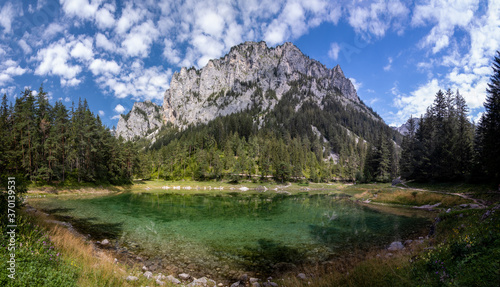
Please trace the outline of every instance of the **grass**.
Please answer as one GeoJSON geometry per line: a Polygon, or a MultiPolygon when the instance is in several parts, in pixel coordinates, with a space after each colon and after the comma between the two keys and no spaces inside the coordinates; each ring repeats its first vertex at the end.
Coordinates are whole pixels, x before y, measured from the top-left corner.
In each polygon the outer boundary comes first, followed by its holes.
{"type": "Polygon", "coordinates": [[[409,189],[402,189],[397,187],[393,187],[389,184],[366,184],[364,185],[358,185],[347,188],[352,192],[355,199],[364,200],[368,199],[375,203],[393,204],[409,206],[413,206],[432,205],[437,203],[441,203],[440,208],[447,208],[467,203],[472,203],[473,201],[454,195],[432,192],[432,191],[409,189]]]}
{"type": "MultiPolygon", "coordinates": [[[[2,246],[0,254],[0,286],[123,286],[158,286],[155,281],[149,280],[143,276],[137,267],[114,263],[114,258],[105,251],[96,249],[83,238],[67,229],[53,222],[47,222],[48,216],[34,217],[28,214],[22,214],[18,219],[18,228],[16,232],[18,245],[15,252],[16,257],[16,276],[14,280],[7,277],[7,259],[10,253],[6,248],[5,227],[2,227],[2,246]],[[138,277],[138,281],[129,282],[124,279],[130,274],[133,274],[138,277]]],[[[168,284],[163,286],[172,286],[168,284]]]]}

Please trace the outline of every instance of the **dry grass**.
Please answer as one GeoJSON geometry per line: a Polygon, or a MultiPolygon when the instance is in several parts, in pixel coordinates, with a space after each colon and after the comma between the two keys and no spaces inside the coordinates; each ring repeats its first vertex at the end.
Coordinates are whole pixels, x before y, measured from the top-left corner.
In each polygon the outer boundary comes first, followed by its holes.
{"type": "MultiPolygon", "coordinates": [[[[32,217],[35,222],[45,228],[48,232],[50,239],[61,253],[63,259],[78,271],[79,277],[77,285],[87,287],[102,286],[160,286],[153,280],[148,280],[144,277],[139,275],[142,273],[137,266],[128,266],[118,263],[114,263],[114,257],[110,252],[96,248],[93,244],[86,241],[83,236],[61,225],[49,215],[45,215],[37,212],[36,217],[32,217]],[[140,280],[131,282],[124,280],[130,274],[137,276],[140,280]]],[[[162,286],[171,286],[169,283],[162,286]]]]}

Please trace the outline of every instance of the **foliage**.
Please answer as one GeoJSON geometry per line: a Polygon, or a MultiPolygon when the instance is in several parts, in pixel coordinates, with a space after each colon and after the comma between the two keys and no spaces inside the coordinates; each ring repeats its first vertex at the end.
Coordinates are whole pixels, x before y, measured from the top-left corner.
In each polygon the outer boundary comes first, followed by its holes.
{"type": "Polygon", "coordinates": [[[49,105],[46,94],[41,85],[36,98],[30,89],[25,89],[16,100],[14,106],[8,107],[6,96],[4,95],[0,112],[1,139],[0,172],[2,176],[12,176],[16,174],[23,174],[22,178],[40,184],[58,184],[68,182],[90,182],[105,183],[109,182],[117,184],[130,181],[135,160],[135,149],[132,143],[125,143],[120,139],[116,139],[102,123],[99,117],[94,115],[89,109],[87,102],[80,100],[77,107],[73,105],[70,111],[60,102],[56,102],[54,106],[49,105]]]}

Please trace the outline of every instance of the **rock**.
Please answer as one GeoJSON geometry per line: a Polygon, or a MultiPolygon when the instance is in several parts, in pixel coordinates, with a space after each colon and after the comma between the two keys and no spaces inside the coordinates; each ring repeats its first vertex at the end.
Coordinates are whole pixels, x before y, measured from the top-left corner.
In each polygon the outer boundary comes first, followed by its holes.
{"type": "Polygon", "coordinates": [[[207,277],[201,277],[203,278],[196,279],[186,286],[209,286],[211,287],[216,286],[216,282],[214,280],[206,278],[207,277]]]}
{"type": "Polygon", "coordinates": [[[148,271],[148,268],[145,266],[143,266],[142,269],[144,271],[148,271]]]}
{"type": "MultiPolygon", "coordinates": [[[[338,98],[341,103],[362,109],[358,106],[361,102],[351,81],[345,77],[339,65],[330,70],[321,63],[306,56],[294,44],[288,43],[272,48],[268,48],[265,42],[247,42],[231,48],[230,52],[222,58],[208,61],[207,65],[200,70],[183,68],[172,76],[169,88],[164,94],[163,109],[164,119],[176,126],[183,128],[191,124],[205,123],[218,117],[242,111],[252,106],[255,100],[260,100],[262,111],[273,107],[291,87],[291,83],[306,75],[315,79],[307,89],[311,99],[319,104],[326,97],[334,90],[339,90],[344,97],[338,98]],[[254,95],[257,89],[261,90],[262,94],[254,95]],[[267,90],[274,91],[268,95],[267,90]]],[[[376,118],[366,110],[367,115],[376,118]]]]}
{"type": "Polygon", "coordinates": [[[399,241],[396,241],[391,243],[387,250],[392,251],[396,251],[404,249],[404,245],[399,241]]]}
{"type": "Polygon", "coordinates": [[[156,283],[161,286],[165,285],[166,283],[163,281],[156,279],[156,283]]]}
{"type": "Polygon", "coordinates": [[[410,245],[413,241],[414,240],[407,240],[404,242],[404,246],[406,246],[410,245]]]}
{"type": "Polygon", "coordinates": [[[129,276],[124,280],[129,281],[137,281],[138,279],[138,277],[134,276],[129,276]]]}
{"type": "Polygon", "coordinates": [[[244,274],[240,276],[239,280],[242,281],[247,281],[248,279],[248,275],[246,274],[244,274]]]}
{"type": "Polygon", "coordinates": [[[153,277],[153,273],[149,271],[145,271],[143,275],[148,279],[154,278],[153,277]]]}
{"type": "Polygon", "coordinates": [[[185,273],[182,273],[178,275],[181,280],[187,280],[191,277],[190,275],[185,273]]]}
{"type": "MultiPolygon", "coordinates": [[[[163,125],[163,116],[161,107],[149,101],[143,102],[136,102],[129,113],[125,115],[121,115],[117,125],[115,137],[122,136],[126,140],[130,140],[137,136],[142,137],[148,135],[147,133],[153,130],[157,132],[159,128],[163,125]]],[[[148,136],[154,136],[155,132],[148,136]]]]}
{"type": "Polygon", "coordinates": [[[234,283],[229,286],[231,287],[239,287],[241,282],[239,281],[235,282],[234,283]]]}
{"type": "Polygon", "coordinates": [[[299,278],[305,280],[307,279],[306,275],[304,273],[300,273],[296,276],[299,278]]]}
{"type": "Polygon", "coordinates": [[[250,286],[255,287],[260,287],[261,286],[258,282],[254,282],[250,284],[252,285],[250,286]]]}
{"type": "Polygon", "coordinates": [[[177,284],[181,284],[181,281],[173,276],[174,275],[170,275],[165,278],[165,279],[172,283],[177,284]]]}
{"type": "Polygon", "coordinates": [[[105,239],[99,244],[104,245],[108,245],[109,244],[109,240],[105,239]]]}
{"type": "Polygon", "coordinates": [[[116,258],[114,258],[114,264],[118,264],[118,259],[116,258]]]}
{"type": "Polygon", "coordinates": [[[249,280],[250,283],[258,282],[259,280],[260,279],[256,278],[251,277],[249,280]]]}

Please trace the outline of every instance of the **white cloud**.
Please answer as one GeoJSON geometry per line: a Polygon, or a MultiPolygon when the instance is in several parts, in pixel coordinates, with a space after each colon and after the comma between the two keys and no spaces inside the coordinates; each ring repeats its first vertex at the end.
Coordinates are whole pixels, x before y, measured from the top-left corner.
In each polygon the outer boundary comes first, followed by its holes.
{"type": "Polygon", "coordinates": [[[465,0],[461,1],[449,0],[444,1],[440,0],[432,0],[427,3],[415,6],[412,21],[412,26],[425,26],[431,23],[436,24],[422,42],[422,46],[433,46],[431,51],[435,54],[450,44],[450,38],[455,34],[455,27],[467,28],[474,17],[474,13],[478,8],[479,0],[465,0]]]}
{"type": "Polygon", "coordinates": [[[363,85],[362,83],[357,81],[355,78],[349,78],[349,79],[354,86],[357,91],[359,91],[359,90],[363,85]]]}
{"type": "Polygon", "coordinates": [[[0,26],[4,27],[4,32],[8,34],[9,33],[11,33],[12,23],[12,22],[16,16],[16,13],[11,3],[10,2],[6,2],[3,6],[0,11],[0,26]]]}
{"type": "Polygon", "coordinates": [[[76,86],[82,81],[75,78],[80,73],[82,69],[79,65],[71,63],[70,48],[71,50],[72,43],[66,43],[65,39],[61,39],[45,48],[39,50],[35,58],[39,63],[39,64],[35,71],[35,75],[55,75],[61,77],[61,85],[66,86],[76,86]]]}
{"type": "Polygon", "coordinates": [[[98,111],[98,112],[101,117],[105,116],[105,112],[101,110],[98,111]]]}
{"type": "Polygon", "coordinates": [[[19,66],[18,63],[12,60],[8,59],[1,62],[0,63],[0,86],[4,86],[5,84],[13,81],[13,77],[18,76],[25,74],[28,70],[19,66]]]}
{"type": "Polygon", "coordinates": [[[388,63],[387,65],[383,67],[384,71],[389,71],[391,69],[393,60],[392,57],[389,57],[388,59],[388,63]]]}
{"type": "Polygon", "coordinates": [[[25,54],[30,54],[32,53],[32,49],[30,45],[28,44],[27,43],[24,39],[22,39],[18,41],[19,46],[21,47],[25,54]]]}
{"type": "Polygon", "coordinates": [[[96,36],[96,47],[103,48],[104,50],[111,51],[115,51],[116,49],[116,45],[111,41],[103,34],[102,33],[98,33],[96,36]]]}
{"type": "Polygon", "coordinates": [[[95,15],[99,6],[99,0],[95,1],[95,0],[90,1],[86,0],[60,0],[63,10],[67,14],[65,15],[76,17],[82,19],[92,19],[95,15]]]}
{"type": "Polygon", "coordinates": [[[107,29],[111,28],[115,26],[115,21],[113,13],[114,13],[115,9],[114,5],[106,4],[103,8],[99,9],[96,13],[95,17],[95,21],[98,28],[103,29],[107,29]]]}
{"type": "Polygon", "coordinates": [[[94,75],[98,75],[106,73],[117,74],[119,73],[121,69],[119,65],[114,61],[108,61],[101,59],[97,59],[93,60],[89,67],[92,72],[94,75]]]}
{"type": "Polygon", "coordinates": [[[146,57],[154,40],[158,37],[159,33],[152,21],[146,21],[140,25],[133,28],[122,43],[122,47],[124,48],[124,52],[127,56],[134,57],[138,56],[141,57],[146,57]]]}
{"type": "Polygon", "coordinates": [[[80,41],[76,42],[71,50],[70,55],[75,58],[88,61],[92,59],[93,57],[93,49],[92,51],[93,43],[92,38],[85,38],[80,41]]]}
{"type": "Polygon", "coordinates": [[[65,102],[69,102],[72,100],[68,97],[65,97],[64,100],[65,102]]]}
{"type": "Polygon", "coordinates": [[[121,114],[126,110],[121,104],[117,104],[115,108],[114,107],[114,111],[120,114],[121,114]]]}
{"type": "Polygon", "coordinates": [[[137,60],[128,66],[121,67],[122,72],[114,74],[110,73],[99,74],[96,80],[100,87],[114,94],[115,97],[120,98],[125,98],[130,97],[135,100],[162,100],[165,90],[168,89],[170,80],[172,74],[172,70],[164,70],[161,66],[155,67],[157,66],[146,68],[142,62],[137,60]]]}
{"type": "Polygon", "coordinates": [[[334,60],[337,60],[340,51],[340,47],[338,43],[332,43],[328,52],[328,56],[334,60]]]}
{"type": "MultiPolygon", "coordinates": [[[[396,114],[394,121],[391,125],[399,126],[412,116],[415,117],[419,117],[425,114],[427,108],[433,103],[436,93],[442,88],[440,84],[437,79],[432,79],[432,80],[423,85],[419,87],[409,95],[403,94],[396,94],[397,97],[394,100],[394,106],[400,109],[396,114]]],[[[399,93],[397,86],[391,90],[393,94],[394,93],[399,93]]]]}
{"type": "Polygon", "coordinates": [[[125,7],[122,11],[122,14],[116,25],[116,32],[119,34],[123,34],[127,32],[132,26],[140,22],[145,16],[145,11],[139,8],[134,8],[132,3],[127,3],[125,7]]]}
{"type": "Polygon", "coordinates": [[[407,16],[410,12],[408,8],[398,0],[385,1],[379,0],[364,6],[359,2],[348,7],[348,23],[354,28],[357,33],[362,33],[364,36],[369,38],[369,35],[373,35],[377,37],[383,37],[388,29],[392,27],[400,33],[401,33],[404,28],[403,22],[405,21],[407,16]]]}

